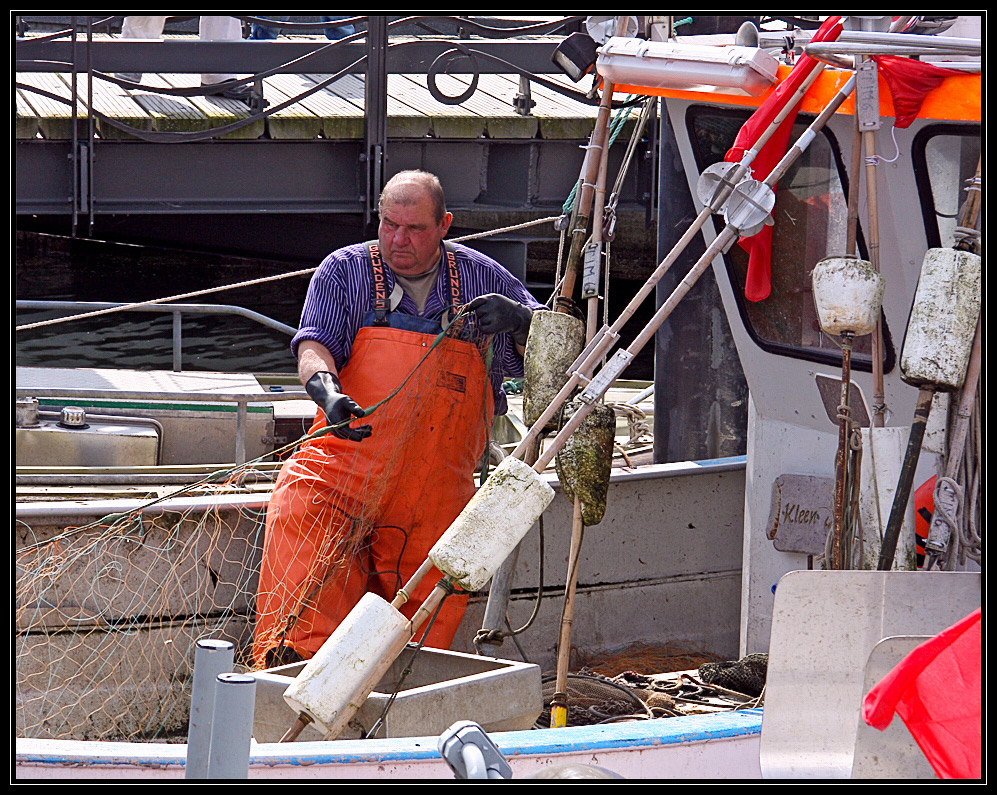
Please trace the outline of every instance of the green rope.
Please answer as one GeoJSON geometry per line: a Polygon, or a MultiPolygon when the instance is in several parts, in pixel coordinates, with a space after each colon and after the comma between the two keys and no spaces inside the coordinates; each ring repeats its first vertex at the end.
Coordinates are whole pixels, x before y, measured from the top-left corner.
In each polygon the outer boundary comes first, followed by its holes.
{"type": "MultiPolygon", "coordinates": [[[[611,147],[622,130],[633,109],[633,104],[619,109],[610,120],[609,127],[609,135],[607,148],[611,147]]],[[[572,211],[578,187],[578,182],[576,182],[562,207],[563,214],[568,214],[572,211]]],[[[628,102],[635,97],[631,94],[626,101],[628,102]]]]}

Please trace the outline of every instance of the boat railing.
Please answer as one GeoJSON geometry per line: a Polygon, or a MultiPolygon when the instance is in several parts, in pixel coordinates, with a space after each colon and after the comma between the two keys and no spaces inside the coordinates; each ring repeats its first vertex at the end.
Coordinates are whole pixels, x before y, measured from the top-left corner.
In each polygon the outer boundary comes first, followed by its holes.
{"type": "MultiPolygon", "coordinates": [[[[303,392],[296,391],[282,392],[236,393],[210,392],[183,392],[182,396],[185,402],[198,402],[236,404],[235,465],[246,464],[246,442],[248,409],[250,404],[262,404],[284,400],[310,400],[303,392]]],[[[16,398],[57,399],[164,401],[176,401],[178,393],[174,391],[153,391],[108,389],[16,387],[16,398]]]]}
{"type": "Polygon", "coordinates": [[[254,311],[239,306],[219,304],[142,304],[130,309],[129,304],[112,302],[58,301],[45,300],[16,300],[16,310],[54,310],[80,312],[86,312],[126,307],[120,311],[131,311],[169,313],[173,315],[172,334],[172,370],[178,372],[182,372],[182,316],[215,314],[239,316],[253,321],[271,329],[293,336],[298,329],[254,311]]]}

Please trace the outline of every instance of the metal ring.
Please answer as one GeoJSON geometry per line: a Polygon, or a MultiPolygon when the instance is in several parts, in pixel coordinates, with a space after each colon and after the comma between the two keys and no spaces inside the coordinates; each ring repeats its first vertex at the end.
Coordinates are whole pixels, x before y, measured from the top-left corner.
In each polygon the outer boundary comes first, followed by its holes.
{"type": "Polygon", "coordinates": [[[459,105],[471,97],[476,90],[479,78],[479,70],[477,61],[474,55],[470,52],[452,48],[439,55],[427,71],[427,86],[430,93],[437,101],[447,105],[459,105]],[[449,96],[442,93],[436,85],[436,76],[442,72],[444,67],[444,59],[456,53],[462,55],[470,60],[472,68],[471,72],[472,76],[470,84],[466,90],[457,96],[449,96]]]}

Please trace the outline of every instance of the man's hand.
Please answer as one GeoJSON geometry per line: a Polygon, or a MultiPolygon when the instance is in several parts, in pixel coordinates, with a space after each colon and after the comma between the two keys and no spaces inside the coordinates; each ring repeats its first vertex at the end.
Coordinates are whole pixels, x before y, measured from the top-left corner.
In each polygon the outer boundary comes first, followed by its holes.
{"type": "Polygon", "coordinates": [[[529,308],[505,296],[493,293],[481,296],[470,302],[466,308],[476,313],[480,330],[487,334],[510,333],[514,341],[521,346],[526,344],[533,313],[529,308]]]}
{"type": "MultiPolygon", "coordinates": [[[[341,392],[341,387],[338,377],[330,372],[321,371],[316,373],[305,383],[305,389],[308,394],[324,411],[329,425],[335,425],[349,419],[365,416],[365,411],[351,398],[341,392]]],[[[340,438],[359,442],[371,435],[372,430],[370,425],[356,426],[343,425],[330,433],[340,438]]]]}

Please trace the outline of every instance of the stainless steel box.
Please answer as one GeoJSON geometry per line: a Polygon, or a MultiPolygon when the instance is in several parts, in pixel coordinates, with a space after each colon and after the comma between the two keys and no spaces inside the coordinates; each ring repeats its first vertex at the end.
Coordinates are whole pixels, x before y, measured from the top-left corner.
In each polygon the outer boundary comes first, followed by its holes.
{"type": "Polygon", "coordinates": [[[155,428],[103,420],[90,416],[85,428],[65,428],[56,421],[41,421],[37,427],[15,428],[15,466],[77,466],[112,467],[155,466],[161,441],[155,428]]]}

